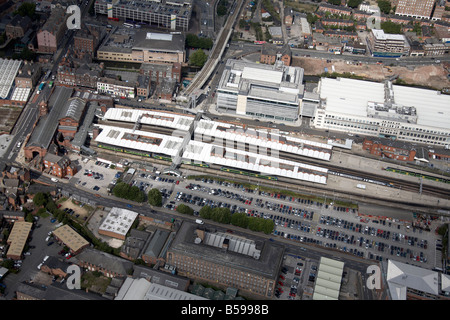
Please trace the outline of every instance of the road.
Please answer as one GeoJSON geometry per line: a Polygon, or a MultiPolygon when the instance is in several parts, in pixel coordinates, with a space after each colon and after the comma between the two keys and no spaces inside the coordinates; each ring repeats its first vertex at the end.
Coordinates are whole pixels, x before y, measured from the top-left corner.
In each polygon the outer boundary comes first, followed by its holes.
{"type": "Polygon", "coordinates": [[[201,70],[191,82],[187,88],[181,94],[188,97],[203,86],[209,77],[220,60],[223,52],[230,38],[233,28],[235,22],[240,13],[243,1],[244,0],[235,0],[230,11],[230,15],[226,21],[225,25],[220,32],[218,38],[215,42],[207,61],[201,70]]]}

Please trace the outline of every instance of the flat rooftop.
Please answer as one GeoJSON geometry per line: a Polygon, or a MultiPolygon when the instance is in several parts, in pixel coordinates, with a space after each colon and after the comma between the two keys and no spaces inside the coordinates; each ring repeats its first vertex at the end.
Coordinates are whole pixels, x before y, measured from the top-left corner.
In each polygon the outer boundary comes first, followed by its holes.
{"type": "MultiPolygon", "coordinates": [[[[325,78],[321,78],[319,86],[320,99],[326,99],[325,107],[327,112],[352,116],[367,117],[367,108],[368,102],[377,102],[384,103],[385,97],[384,83],[342,78],[335,79],[325,78]]],[[[403,86],[393,85],[393,94],[395,103],[407,107],[415,107],[417,114],[417,125],[427,126],[431,128],[439,128],[447,130],[450,128],[450,96],[442,94],[434,90],[403,86]]]]}

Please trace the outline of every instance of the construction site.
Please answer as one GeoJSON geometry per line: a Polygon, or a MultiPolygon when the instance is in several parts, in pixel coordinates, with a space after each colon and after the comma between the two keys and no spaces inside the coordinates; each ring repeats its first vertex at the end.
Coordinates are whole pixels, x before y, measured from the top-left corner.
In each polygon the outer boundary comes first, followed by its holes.
{"type": "Polygon", "coordinates": [[[304,75],[322,75],[326,67],[329,72],[335,72],[340,74],[347,73],[369,80],[377,81],[381,81],[396,75],[401,83],[401,84],[422,86],[440,90],[444,88],[450,87],[450,81],[447,76],[449,74],[448,67],[442,63],[438,64],[412,67],[392,66],[381,64],[374,64],[362,63],[354,61],[338,60],[329,60],[306,57],[293,57],[292,66],[298,66],[304,69],[304,75]]]}

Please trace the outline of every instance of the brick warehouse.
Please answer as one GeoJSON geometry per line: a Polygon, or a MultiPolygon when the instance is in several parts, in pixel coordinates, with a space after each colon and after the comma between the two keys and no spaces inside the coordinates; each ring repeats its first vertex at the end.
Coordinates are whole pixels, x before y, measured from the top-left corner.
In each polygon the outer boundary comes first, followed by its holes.
{"type": "Polygon", "coordinates": [[[168,249],[166,263],[176,268],[177,274],[223,287],[233,287],[245,294],[257,297],[271,298],[275,288],[279,269],[283,260],[284,252],[283,248],[267,240],[253,240],[223,232],[209,231],[192,223],[184,222],[174,239],[172,247],[168,249]]]}

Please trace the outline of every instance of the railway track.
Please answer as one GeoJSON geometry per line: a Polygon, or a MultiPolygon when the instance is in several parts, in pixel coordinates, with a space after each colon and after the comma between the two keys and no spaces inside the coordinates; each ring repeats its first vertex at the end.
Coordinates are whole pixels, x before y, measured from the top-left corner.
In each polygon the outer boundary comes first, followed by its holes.
{"type": "MultiPolygon", "coordinates": [[[[330,174],[346,178],[357,180],[364,182],[377,184],[385,186],[418,193],[420,192],[420,184],[418,183],[397,178],[364,172],[359,170],[342,167],[328,163],[324,161],[316,160],[280,151],[279,155],[281,159],[304,163],[319,166],[328,169],[330,174]],[[357,179],[361,177],[361,180],[357,179]]],[[[450,190],[447,188],[440,188],[435,186],[431,186],[426,184],[422,184],[422,194],[427,194],[436,197],[446,198],[446,199],[450,198],[450,190]]]]}
{"type": "Polygon", "coordinates": [[[228,42],[230,36],[230,32],[233,28],[233,26],[240,11],[242,4],[242,0],[235,0],[236,2],[235,8],[231,15],[227,19],[226,23],[214,45],[211,53],[207,61],[201,70],[199,75],[195,77],[186,89],[184,93],[185,97],[191,95],[195,90],[200,88],[211,74],[211,73],[219,59],[224,49],[225,44],[228,42]]]}

